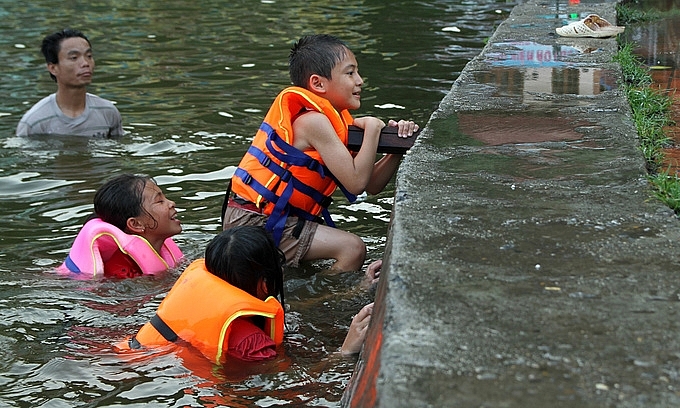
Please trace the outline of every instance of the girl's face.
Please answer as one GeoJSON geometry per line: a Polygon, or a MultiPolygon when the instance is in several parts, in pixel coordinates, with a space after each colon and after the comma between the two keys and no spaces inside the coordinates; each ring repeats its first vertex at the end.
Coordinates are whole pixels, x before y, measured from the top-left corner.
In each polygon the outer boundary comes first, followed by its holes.
{"type": "Polygon", "coordinates": [[[153,182],[149,181],[145,185],[142,197],[142,206],[145,211],[139,218],[145,231],[140,234],[150,241],[156,240],[164,240],[172,236],[179,234],[182,230],[181,222],[177,217],[178,212],[175,208],[175,202],[167,199],[159,187],[153,182]]]}

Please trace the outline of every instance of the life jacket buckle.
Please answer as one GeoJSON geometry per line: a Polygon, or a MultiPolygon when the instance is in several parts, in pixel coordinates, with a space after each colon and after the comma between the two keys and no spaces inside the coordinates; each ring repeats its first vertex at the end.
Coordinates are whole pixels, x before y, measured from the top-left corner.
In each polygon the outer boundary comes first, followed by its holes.
{"type": "Polygon", "coordinates": [[[253,180],[253,177],[249,174],[247,174],[245,178],[242,179],[243,183],[247,185],[250,185],[253,180]]]}
{"type": "Polygon", "coordinates": [[[137,340],[135,336],[132,336],[128,341],[129,348],[135,350],[142,348],[142,347],[141,343],[137,340]]]}
{"type": "Polygon", "coordinates": [[[267,156],[265,156],[261,161],[261,163],[263,166],[268,168],[269,167],[271,163],[271,159],[267,156]]]}
{"type": "Polygon", "coordinates": [[[314,160],[310,160],[307,165],[306,167],[310,170],[313,171],[318,171],[319,163],[318,161],[314,160]]]}
{"type": "Polygon", "coordinates": [[[331,204],[333,200],[331,196],[325,196],[325,198],[318,204],[320,205],[324,208],[328,208],[331,204]]]}
{"type": "Polygon", "coordinates": [[[292,177],[292,173],[288,170],[286,170],[281,176],[281,180],[284,182],[289,182],[292,177]]]}

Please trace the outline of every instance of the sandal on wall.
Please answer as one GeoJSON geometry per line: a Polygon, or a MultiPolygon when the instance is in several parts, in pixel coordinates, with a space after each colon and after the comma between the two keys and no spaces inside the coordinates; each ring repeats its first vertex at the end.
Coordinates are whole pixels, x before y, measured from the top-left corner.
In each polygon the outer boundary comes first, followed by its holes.
{"type": "Polygon", "coordinates": [[[611,37],[622,33],[626,28],[622,26],[615,26],[610,23],[596,14],[591,14],[583,19],[555,29],[556,33],[561,36],[568,37],[591,37],[600,38],[611,37]]]}

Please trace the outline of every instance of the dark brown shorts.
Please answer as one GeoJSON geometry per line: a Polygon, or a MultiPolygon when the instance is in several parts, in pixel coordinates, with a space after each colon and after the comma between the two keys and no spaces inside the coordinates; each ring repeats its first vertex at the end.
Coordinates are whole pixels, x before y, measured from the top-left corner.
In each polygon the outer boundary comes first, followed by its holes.
{"type": "MultiPolygon", "coordinates": [[[[284,253],[286,257],[286,264],[290,266],[297,267],[310,248],[314,236],[319,224],[311,221],[304,221],[304,225],[298,238],[293,237],[293,232],[298,222],[298,217],[288,217],[281,239],[279,247],[284,253]]],[[[228,206],[224,215],[223,230],[237,226],[244,225],[253,225],[264,226],[268,217],[259,213],[239,208],[228,206]]]]}

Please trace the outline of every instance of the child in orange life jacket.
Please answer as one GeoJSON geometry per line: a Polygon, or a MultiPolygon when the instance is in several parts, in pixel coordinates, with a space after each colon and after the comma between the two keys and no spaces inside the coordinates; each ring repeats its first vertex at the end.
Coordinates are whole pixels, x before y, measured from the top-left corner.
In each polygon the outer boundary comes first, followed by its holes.
{"type": "MultiPolygon", "coordinates": [[[[251,226],[233,228],[223,232],[212,239],[206,248],[205,255],[205,266],[208,271],[231,285],[240,289],[260,300],[265,300],[270,296],[279,297],[282,308],[284,303],[283,284],[283,264],[286,258],[276,247],[263,228],[251,226]]],[[[257,361],[277,356],[275,340],[263,331],[263,319],[260,315],[249,318],[239,318],[233,321],[229,338],[228,355],[246,361],[257,361]]]]}
{"type": "MultiPolygon", "coordinates": [[[[266,231],[259,226],[238,226],[218,234],[207,246],[204,259],[195,260],[183,273],[161,303],[154,317],[132,338],[115,346],[120,350],[137,349],[144,347],[162,346],[180,341],[187,342],[216,364],[222,364],[234,358],[245,361],[259,361],[277,356],[276,348],[283,342],[283,265],[285,258],[266,231]]],[[[355,316],[341,350],[343,354],[357,353],[363,343],[372,308],[372,303],[355,316]]]]}
{"type": "Polygon", "coordinates": [[[128,174],[122,174],[107,181],[96,192],[94,198],[94,212],[88,219],[76,238],[68,257],[60,269],[64,271],[84,276],[102,274],[107,277],[124,278],[138,276],[144,273],[155,274],[176,266],[182,258],[182,253],[171,238],[183,230],[173,201],[167,199],[154,180],[147,176],[128,174]]]}
{"type": "MultiPolygon", "coordinates": [[[[282,267],[285,262],[285,255],[275,245],[270,235],[263,228],[254,226],[240,226],[221,232],[208,244],[205,254],[205,266],[208,271],[230,284],[248,293],[257,299],[264,300],[270,296],[278,296],[283,305],[283,271],[282,267]]],[[[273,339],[262,330],[262,316],[248,319],[238,318],[232,322],[228,348],[229,356],[248,361],[261,360],[276,356],[276,345],[273,339]]],[[[343,355],[358,353],[363,343],[373,306],[372,302],[363,308],[354,318],[341,349],[343,355]]]]}
{"type": "MultiPolygon", "coordinates": [[[[302,260],[334,259],[333,270],[358,270],[365,259],[366,247],[362,239],[354,234],[334,228],[327,209],[331,197],[337,186],[341,187],[350,200],[365,191],[373,195],[382,191],[398,168],[402,155],[389,153],[374,163],[380,132],[386,123],[375,117],[352,118],[348,111],[359,108],[363,81],[358,72],[358,64],[354,55],[342,41],[330,35],[312,35],[300,39],[292,48],[289,59],[289,73],[294,86],[285,89],[277,96],[255,137],[250,148],[241,161],[230,183],[222,212],[224,230],[239,225],[263,225],[272,232],[277,245],[283,250],[290,265],[295,266],[302,260]],[[356,155],[347,149],[348,124],[364,129],[363,143],[356,155]],[[318,224],[322,215],[328,226],[318,224]]],[[[409,137],[419,128],[413,121],[391,121],[387,125],[398,127],[398,136],[409,137]]]]}

